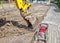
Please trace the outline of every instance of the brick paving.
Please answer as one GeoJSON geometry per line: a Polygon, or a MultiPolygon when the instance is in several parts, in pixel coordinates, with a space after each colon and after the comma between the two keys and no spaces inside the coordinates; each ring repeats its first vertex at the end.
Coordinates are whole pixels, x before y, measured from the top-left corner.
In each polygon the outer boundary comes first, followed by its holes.
{"type": "Polygon", "coordinates": [[[55,6],[51,6],[50,10],[48,11],[47,15],[44,20],[44,21],[42,22],[47,23],[49,24],[48,31],[47,39],[47,43],[60,43],[60,13],[55,6]]]}

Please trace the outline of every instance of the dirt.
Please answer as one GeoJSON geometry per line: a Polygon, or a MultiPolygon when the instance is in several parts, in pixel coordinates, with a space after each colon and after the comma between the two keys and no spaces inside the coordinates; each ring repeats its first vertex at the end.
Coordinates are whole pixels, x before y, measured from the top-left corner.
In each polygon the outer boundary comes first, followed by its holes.
{"type": "MultiPolygon", "coordinates": [[[[16,40],[20,37],[20,38],[23,38],[23,39],[26,38],[31,41],[32,37],[33,37],[33,34],[34,32],[31,32],[31,30],[29,30],[30,28],[26,27],[29,26],[27,24],[26,21],[23,20],[23,18],[21,17],[20,12],[18,9],[12,10],[7,12],[0,12],[0,41],[1,43],[8,43],[8,41],[9,41],[9,43],[15,43],[14,39],[15,40],[14,37],[17,38],[16,40]],[[26,37],[24,37],[25,35],[24,34],[29,34],[29,35],[26,35],[26,37]],[[27,37],[27,36],[31,36],[31,37],[27,37]],[[13,41],[11,41],[11,39],[13,39],[13,41]],[[31,33],[31,34],[30,33],[31,33]],[[23,35],[23,36],[22,36],[23,35]],[[20,36],[21,36],[21,37],[20,36]],[[17,37],[18,37],[18,38],[17,37]],[[24,38],[23,38],[24,37],[24,38]],[[31,38],[31,39],[30,38],[31,38]],[[10,40],[9,40],[10,39],[10,40]],[[5,40],[5,41],[4,41],[5,40]],[[3,41],[4,41],[4,42],[3,41]]],[[[40,4],[36,4],[36,5],[31,6],[30,11],[31,11],[31,15],[39,13],[39,15],[33,17],[40,17],[38,18],[39,22],[41,22],[45,15],[46,15],[46,13],[50,6],[40,5],[40,4]],[[39,16],[39,15],[42,15],[42,16],[39,16]],[[35,7],[35,6],[37,6],[35,7]],[[41,7],[41,6],[43,6],[41,7]],[[41,9],[39,10],[39,9],[41,9]],[[44,9],[43,9],[44,8],[44,9]]],[[[35,20],[30,18],[29,20],[35,20]]],[[[21,43],[24,43],[24,42],[21,42],[21,43]]],[[[32,21],[29,21],[32,22],[32,21]]],[[[21,39],[18,39],[21,40],[21,39]]],[[[27,42],[27,40],[26,41],[27,42]]],[[[35,24],[34,24],[35,25],[35,24]]],[[[16,43],[17,43],[17,42],[16,43]]],[[[19,43],[19,42],[18,42],[19,43]]],[[[29,42],[28,43],[29,43],[29,42]]]]}
{"type": "Polygon", "coordinates": [[[27,30],[27,26],[26,22],[22,19],[21,20],[22,16],[21,18],[19,13],[14,13],[19,11],[16,11],[18,10],[14,11],[13,11],[0,14],[2,18],[0,20],[0,37],[3,37],[12,35],[16,34],[14,35],[21,35],[26,33],[24,32],[29,32],[27,30]],[[13,13],[12,14],[12,12],[13,12],[13,13]],[[4,15],[3,16],[3,14],[4,14],[4,15]]]}

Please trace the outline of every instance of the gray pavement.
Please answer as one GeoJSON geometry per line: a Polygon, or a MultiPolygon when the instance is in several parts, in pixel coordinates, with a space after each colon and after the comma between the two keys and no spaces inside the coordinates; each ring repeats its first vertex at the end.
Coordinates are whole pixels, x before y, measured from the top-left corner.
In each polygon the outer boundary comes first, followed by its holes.
{"type": "Polygon", "coordinates": [[[49,27],[48,25],[48,32],[47,39],[47,43],[60,43],[60,11],[58,10],[57,9],[53,4],[50,9],[47,14],[47,15],[42,22],[43,23],[48,23],[49,27]]]}

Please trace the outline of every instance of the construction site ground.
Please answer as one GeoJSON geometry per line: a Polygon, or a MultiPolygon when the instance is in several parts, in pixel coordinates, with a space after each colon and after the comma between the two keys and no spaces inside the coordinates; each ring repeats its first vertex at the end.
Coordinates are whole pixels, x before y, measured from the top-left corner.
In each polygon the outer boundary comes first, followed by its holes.
{"type": "MultiPolygon", "coordinates": [[[[21,17],[20,12],[16,7],[15,10],[13,10],[7,11],[6,9],[3,11],[1,12],[0,13],[0,43],[31,43],[31,41],[33,37],[35,32],[33,32],[30,30],[31,29],[27,27],[27,25],[26,21],[23,21],[25,20],[21,17]],[[8,12],[3,12],[6,11],[8,12]]],[[[37,4],[34,4],[30,7],[31,15],[32,16],[38,19],[39,20],[35,20],[38,22],[36,23],[41,23],[41,21],[45,18],[43,17],[47,15],[46,14],[50,7],[49,5],[39,4],[35,3],[37,4]]],[[[31,18],[28,19],[32,21],[29,22],[32,22],[36,19],[31,18]]],[[[33,24],[35,28],[35,26],[37,25],[33,24]]],[[[9,9],[8,7],[7,9],[9,9]]],[[[36,29],[37,29],[37,28],[36,27],[36,29]]]]}

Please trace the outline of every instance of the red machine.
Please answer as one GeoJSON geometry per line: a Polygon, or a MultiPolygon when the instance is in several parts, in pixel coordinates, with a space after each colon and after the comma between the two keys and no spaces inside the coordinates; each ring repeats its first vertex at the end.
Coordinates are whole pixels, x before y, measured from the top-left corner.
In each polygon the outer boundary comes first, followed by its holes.
{"type": "Polygon", "coordinates": [[[46,27],[40,27],[39,31],[39,35],[42,36],[42,34],[46,32],[46,27]]]}
{"type": "Polygon", "coordinates": [[[43,23],[41,23],[40,26],[39,30],[36,32],[34,38],[35,42],[34,43],[37,41],[41,40],[44,41],[46,40],[47,31],[48,25],[49,24],[43,23]]]}

